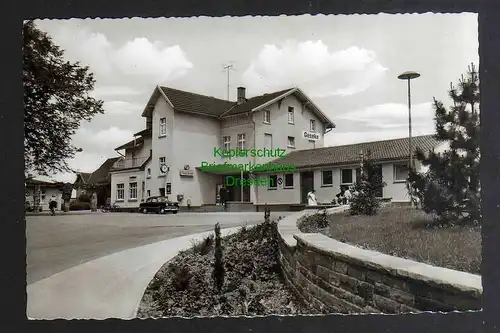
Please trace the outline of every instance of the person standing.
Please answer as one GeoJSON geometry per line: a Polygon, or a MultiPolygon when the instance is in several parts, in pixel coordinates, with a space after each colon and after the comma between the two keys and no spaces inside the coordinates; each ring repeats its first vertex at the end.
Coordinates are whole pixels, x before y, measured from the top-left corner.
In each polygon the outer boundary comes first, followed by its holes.
{"type": "Polygon", "coordinates": [[[226,190],[224,186],[221,186],[220,190],[219,191],[219,196],[221,205],[225,206],[224,207],[225,210],[226,208],[226,203],[225,205],[226,199],[226,190]]]}
{"type": "Polygon", "coordinates": [[[57,207],[57,202],[56,197],[57,196],[53,195],[52,196],[49,203],[49,208],[51,212],[51,215],[55,216],[55,210],[57,207]]]}
{"type": "Polygon", "coordinates": [[[307,195],[308,202],[308,206],[316,206],[318,205],[317,200],[317,198],[315,194],[315,190],[313,188],[307,195]]]}

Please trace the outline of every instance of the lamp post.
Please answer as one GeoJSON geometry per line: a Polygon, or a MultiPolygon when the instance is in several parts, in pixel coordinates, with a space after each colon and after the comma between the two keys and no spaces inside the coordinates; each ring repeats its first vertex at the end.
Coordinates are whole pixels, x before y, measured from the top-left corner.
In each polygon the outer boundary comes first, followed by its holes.
{"type": "MultiPolygon", "coordinates": [[[[411,89],[410,80],[420,77],[419,73],[412,71],[406,71],[398,76],[398,79],[407,81],[408,91],[408,108],[409,130],[408,142],[409,156],[409,165],[408,172],[410,172],[410,169],[413,169],[413,159],[412,140],[412,136],[411,113],[411,89]]],[[[413,199],[411,186],[409,191],[410,199],[410,205],[412,205],[413,199]]]]}

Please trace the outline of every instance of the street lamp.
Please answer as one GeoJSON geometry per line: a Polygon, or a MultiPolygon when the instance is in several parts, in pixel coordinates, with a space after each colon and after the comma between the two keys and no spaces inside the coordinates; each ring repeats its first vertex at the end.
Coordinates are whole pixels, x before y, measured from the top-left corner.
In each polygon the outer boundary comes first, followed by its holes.
{"type": "MultiPolygon", "coordinates": [[[[420,77],[419,73],[412,71],[406,71],[398,76],[398,79],[407,81],[408,89],[408,102],[409,136],[408,146],[409,152],[409,168],[408,172],[410,172],[410,169],[413,169],[413,160],[412,141],[412,137],[411,114],[411,95],[410,80],[420,77]]],[[[413,199],[411,187],[410,188],[410,205],[413,199]]]]}

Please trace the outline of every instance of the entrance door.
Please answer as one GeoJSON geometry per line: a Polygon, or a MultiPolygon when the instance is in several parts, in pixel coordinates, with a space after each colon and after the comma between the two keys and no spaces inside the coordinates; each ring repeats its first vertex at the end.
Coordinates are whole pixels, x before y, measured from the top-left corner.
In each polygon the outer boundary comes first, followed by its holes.
{"type": "Polygon", "coordinates": [[[302,203],[308,204],[307,203],[307,193],[314,189],[314,173],[311,171],[307,172],[301,172],[300,177],[301,202],[302,203]]]}

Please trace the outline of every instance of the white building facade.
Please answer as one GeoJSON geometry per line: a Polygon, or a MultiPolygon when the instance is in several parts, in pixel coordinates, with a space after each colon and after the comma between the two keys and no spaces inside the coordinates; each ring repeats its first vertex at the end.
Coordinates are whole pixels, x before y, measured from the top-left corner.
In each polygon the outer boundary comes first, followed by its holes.
{"type": "MultiPolygon", "coordinates": [[[[297,87],[246,99],[244,87],[237,90],[238,101],[232,102],[157,85],[142,114],[146,121],[146,129],[138,133],[133,140],[117,148],[118,152],[122,151],[123,158],[117,161],[111,170],[111,201],[126,209],[135,209],[150,196],[167,196],[170,200],[179,202],[180,206],[198,207],[215,204],[220,187],[224,185],[229,192],[229,201],[240,203],[256,208],[265,204],[283,206],[304,204],[307,191],[315,189],[320,202],[329,203],[342,186],[356,182],[356,170],[359,166],[359,147],[355,145],[324,148],[324,136],[336,126],[311,99],[297,87]],[[295,166],[297,170],[286,173],[280,172],[254,172],[252,166],[270,163],[295,166]],[[218,155],[224,151],[236,150],[256,149],[256,155],[228,157],[218,155]],[[274,184],[239,186],[242,181],[265,179],[274,184]],[[243,170],[223,167],[225,165],[244,165],[243,170]],[[208,165],[219,165],[218,169],[202,167],[208,165]],[[264,150],[278,153],[263,155],[264,150]]],[[[392,145],[372,143],[364,143],[362,149],[372,149],[375,158],[380,160],[380,169],[387,186],[381,189],[381,196],[397,201],[408,201],[404,175],[408,149],[399,142],[388,156],[378,152],[392,145]]],[[[417,137],[414,141],[425,149],[435,146],[435,142],[429,139],[421,140],[417,137]]]]}

